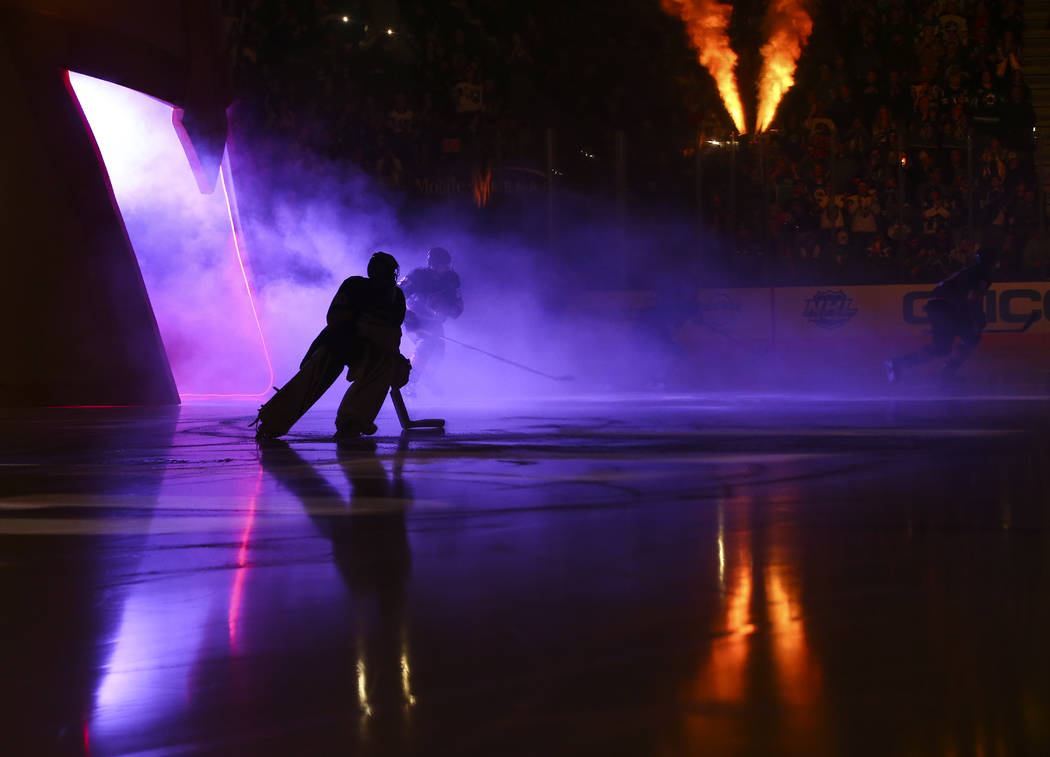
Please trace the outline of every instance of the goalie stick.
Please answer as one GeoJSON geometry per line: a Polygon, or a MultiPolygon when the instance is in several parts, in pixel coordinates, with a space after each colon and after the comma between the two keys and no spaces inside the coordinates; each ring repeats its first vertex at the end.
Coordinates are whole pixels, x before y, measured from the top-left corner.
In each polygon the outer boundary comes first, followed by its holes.
{"type": "Polygon", "coordinates": [[[399,421],[403,430],[420,429],[443,429],[445,425],[445,419],[424,419],[412,420],[409,415],[403,398],[399,388],[393,386],[390,391],[390,397],[399,421]]]}

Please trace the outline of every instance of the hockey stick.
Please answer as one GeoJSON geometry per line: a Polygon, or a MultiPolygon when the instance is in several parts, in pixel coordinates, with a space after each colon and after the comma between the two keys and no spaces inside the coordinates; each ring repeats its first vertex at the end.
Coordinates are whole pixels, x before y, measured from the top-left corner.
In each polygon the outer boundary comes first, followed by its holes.
{"type": "Polygon", "coordinates": [[[418,429],[426,428],[431,429],[443,429],[445,425],[445,419],[426,419],[412,420],[409,416],[404,400],[398,387],[392,387],[390,391],[390,397],[395,409],[396,414],[403,430],[418,429]]]}
{"type": "Polygon", "coordinates": [[[1036,310],[1031,313],[1025,323],[1019,327],[1011,328],[987,329],[983,333],[1022,333],[1028,330],[1042,315],[1041,311],[1036,310]]]}
{"type": "Polygon", "coordinates": [[[557,381],[571,381],[575,379],[572,375],[554,375],[546,373],[506,358],[446,336],[431,333],[430,336],[435,336],[443,340],[480,353],[523,370],[557,381]]]}

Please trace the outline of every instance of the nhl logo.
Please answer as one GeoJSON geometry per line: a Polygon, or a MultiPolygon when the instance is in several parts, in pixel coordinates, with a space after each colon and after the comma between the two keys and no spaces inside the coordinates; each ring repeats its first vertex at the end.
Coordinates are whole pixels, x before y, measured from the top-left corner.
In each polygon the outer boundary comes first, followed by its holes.
{"type": "Polygon", "coordinates": [[[703,321],[710,326],[724,328],[739,315],[743,308],[742,304],[731,298],[727,293],[720,292],[701,300],[699,307],[703,321]]]}
{"type": "Polygon", "coordinates": [[[830,329],[838,328],[850,321],[859,311],[852,299],[841,290],[819,290],[810,298],[805,300],[803,312],[803,317],[821,328],[830,329]]]}

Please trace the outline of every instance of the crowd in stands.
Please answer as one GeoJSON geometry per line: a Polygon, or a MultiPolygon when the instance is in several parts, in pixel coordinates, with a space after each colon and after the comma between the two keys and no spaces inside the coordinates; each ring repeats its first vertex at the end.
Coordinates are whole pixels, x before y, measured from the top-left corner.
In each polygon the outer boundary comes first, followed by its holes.
{"type": "Polygon", "coordinates": [[[899,0],[877,3],[862,0],[845,0],[833,9],[840,19],[823,19],[837,41],[828,51],[813,49],[800,72],[801,85],[783,104],[776,131],[762,144],[764,169],[745,162],[743,195],[763,198],[741,211],[752,215],[746,227],[766,232],[747,235],[732,248],[737,279],[771,278],[781,282],[904,282],[937,280],[971,260],[977,246],[1001,250],[1005,277],[1046,277],[1047,247],[1042,228],[1040,189],[1034,162],[1035,115],[1023,71],[1021,6],[1014,0],[937,0],[912,6],[899,0]]]}
{"type": "Polygon", "coordinates": [[[370,5],[359,0],[290,0],[277,2],[246,0],[231,4],[239,42],[237,54],[238,87],[244,100],[251,101],[258,124],[274,134],[293,139],[303,150],[330,160],[349,160],[388,188],[412,191],[449,174],[450,165],[473,167],[501,158],[509,160],[522,153],[540,155],[539,129],[527,128],[528,115],[536,113],[534,44],[541,34],[529,12],[508,15],[503,29],[484,24],[468,2],[430,3],[422,1],[370,5]]]}
{"type": "MultiPolygon", "coordinates": [[[[734,141],[713,87],[686,43],[680,21],[664,14],[655,0],[632,10],[587,0],[574,10],[551,0],[515,7],[496,0],[408,1],[382,4],[348,0],[241,0],[228,3],[235,32],[238,90],[262,129],[294,142],[307,154],[351,162],[390,190],[425,196],[448,180],[511,164],[546,170],[545,130],[558,133],[560,184],[577,191],[612,192],[615,132],[627,135],[629,208],[676,207],[696,213],[696,165],[703,171],[701,207],[708,254],[724,262],[736,283],[848,283],[935,280],[970,259],[978,246],[1000,248],[1010,275],[1044,278],[1050,273],[1039,185],[1034,164],[1034,112],[1024,75],[1023,8],[1017,0],[848,0],[820,5],[794,87],[782,103],[771,132],[734,141]]],[[[739,74],[750,75],[744,58],[739,74]]]]}

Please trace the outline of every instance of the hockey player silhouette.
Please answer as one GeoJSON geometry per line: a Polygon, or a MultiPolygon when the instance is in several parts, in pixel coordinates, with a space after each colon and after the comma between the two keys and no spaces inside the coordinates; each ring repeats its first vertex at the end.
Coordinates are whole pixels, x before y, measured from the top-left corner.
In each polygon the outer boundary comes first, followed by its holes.
{"type": "Polygon", "coordinates": [[[990,275],[998,260],[994,253],[982,251],[978,254],[974,263],[960,270],[936,285],[925,307],[932,335],[931,342],[917,351],[893,359],[884,363],[890,383],[899,381],[903,372],[929,360],[942,357],[947,358],[941,370],[942,378],[952,378],[978,345],[986,324],[984,309],[984,295],[991,285],[990,275]]]}
{"type": "Polygon", "coordinates": [[[410,365],[399,351],[401,328],[406,312],[405,297],[396,284],[398,265],[393,256],[377,251],[368,262],[368,278],[353,276],[343,282],[332,301],[326,317],[327,324],[311,345],[296,374],[259,410],[257,434],[260,438],[274,438],[283,435],[326,392],[346,366],[350,384],[336,413],[336,436],[345,437],[376,433],[374,421],[391,387],[400,387],[407,383],[410,365]]]}
{"type": "Polygon", "coordinates": [[[411,377],[413,384],[419,381],[422,375],[439,363],[444,353],[444,320],[458,318],[463,313],[463,302],[459,275],[451,267],[451,255],[444,247],[433,247],[428,251],[426,267],[416,268],[399,282],[406,298],[408,311],[405,320],[405,329],[415,343],[415,350],[411,360],[413,369],[411,377]]]}

